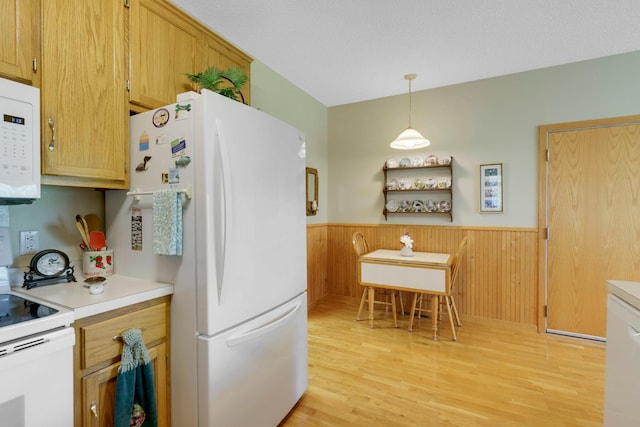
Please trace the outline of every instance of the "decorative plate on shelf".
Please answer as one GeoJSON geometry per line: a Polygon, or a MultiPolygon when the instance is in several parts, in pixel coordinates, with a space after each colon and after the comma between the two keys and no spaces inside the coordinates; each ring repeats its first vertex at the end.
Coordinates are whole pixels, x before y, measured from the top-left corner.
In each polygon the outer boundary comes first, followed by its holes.
{"type": "Polygon", "coordinates": [[[432,200],[426,200],[424,203],[426,211],[429,212],[437,212],[439,209],[438,203],[436,201],[432,200]]]}
{"type": "Polygon", "coordinates": [[[445,189],[450,187],[451,186],[451,182],[449,178],[447,177],[442,177],[438,179],[438,188],[445,189]]]}
{"type": "Polygon", "coordinates": [[[411,166],[414,167],[422,167],[424,164],[424,158],[422,157],[415,157],[411,159],[411,166]]]}
{"type": "Polygon", "coordinates": [[[399,188],[399,189],[403,190],[407,190],[411,189],[412,183],[410,179],[408,178],[402,178],[398,180],[399,188]]]}
{"type": "Polygon", "coordinates": [[[420,190],[425,188],[425,182],[421,177],[420,179],[419,177],[414,179],[414,188],[420,190]]]}
{"type": "Polygon", "coordinates": [[[440,212],[449,212],[451,209],[451,203],[448,201],[444,200],[439,202],[438,207],[440,212]]]}
{"type": "Polygon", "coordinates": [[[419,200],[414,200],[412,203],[412,205],[410,211],[413,212],[424,212],[426,209],[423,202],[419,200]]]}
{"type": "Polygon", "coordinates": [[[411,165],[411,160],[408,158],[402,158],[399,163],[399,166],[402,167],[407,167],[411,165]]]}
{"type": "Polygon", "coordinates": [[[425,187],[428,189],[433,189],[437,188],[438,183],[437,182],[434,178],[427,178],[425,181],[425,187]]]}
{"type": "Polygon", "coordinates": [[[398,161],[395,159],[390,159],[386,161],[386,167],[389,168],[397,168],[398,166],[398,161]]]}
{"type": "Polygon", "coordinates": [[[390,212],[397,212],[398,208],[398,204],[397,201],[393,200],[391,200],[387,202],[386,207],[387,211],[390,212]]]}
{"type": "Polygon", "coordinates": [[[399,188],[399,184],[397,179],[393,178],[392,179],[388,179],[385,185],[385,188],[388,190],[396,190],[399,188]]]}
{"type": "Polygon", "coordinates": [[[438,166],[439,165],[449,165],[451,162],[451,157],[449,156],[444,156],[437,159],[438,166]]]}
{"type": "Polygon", "coordinates": [[[403,200],[399,202],[398,207],[398,211],[401,212],[409,212],[411,207],[411,203],[407,200],[403,200]]]}

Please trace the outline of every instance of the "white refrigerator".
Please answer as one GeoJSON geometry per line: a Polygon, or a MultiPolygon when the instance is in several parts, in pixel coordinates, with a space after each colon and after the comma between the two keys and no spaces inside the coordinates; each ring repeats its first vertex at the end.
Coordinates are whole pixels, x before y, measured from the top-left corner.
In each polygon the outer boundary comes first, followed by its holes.
{"type": "Polygon", "coordinates": [[[260,111],[203,89],[202,94],[189,93],[180,95],[177,103],[131,117],[131,191],[107,191],[105,204],[108,247],[114,250],[114,273],[174,283],[171,311],[171,374],[172,424],[178,426],[276,426],[303,394],[308,385],[304,134],[292,127],[260,111]],[[174,231],[182,227],[182,242],[174,241],[169,253],[178,253],[177,247],[182,246],[181,255],[155,255],[153,247],[161,237],[152,224],[164,215],[153,193],[168,189],[182,192],[182,218],[170,215],[174,231]]]}

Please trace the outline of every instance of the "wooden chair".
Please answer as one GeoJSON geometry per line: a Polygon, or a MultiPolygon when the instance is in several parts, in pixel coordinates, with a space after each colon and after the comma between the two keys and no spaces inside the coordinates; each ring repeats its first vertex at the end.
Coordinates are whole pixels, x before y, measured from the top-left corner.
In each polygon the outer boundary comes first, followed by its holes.
{"type": "MultiPolygon", "coordinates": [[[[461,264],[466,248],[468,238],[465,236],[459,245],[454,257],[451,269],[451,281],[448,294],[440,296],[432,296],[432,298],[438,297],[440,306],[444,305],[445,306],[452,332],[452,340],[457,341],[456,326],[461,327],[462,326],[453,295],[453,290],[456,284],[460,269],[461,264]]],[[[423,307],[424,294],[419,294],[414,304],[416,304],[415,311],[419,315],[422,313],[430,313],[432,310],[423,307]]],[[[443,312],[439,309],[439,313],[443,312]]]]}
{"type": "MultiPolygon", "coordinates": [[[[398,327],[396,308],[395,299],[398,294],[392,290],[385,290],[386,293],[379,292],[387,297],[384,301],[374,299],[374,307],[376,304],[385,306],[386,308],[391,307],[392,313],[393,311],[394,326],[398,327]]],[[[352,237],[352,243],[356,257],[357,258],[371,251],[370,250],[368,244],[364,236],[359,232],[355,232],[352,237]]],[[[368,302],[368,294],[370,287],[364,287],[357,315],[356,320],[360,322],[360,316],[366,302],[368,302]]]]}

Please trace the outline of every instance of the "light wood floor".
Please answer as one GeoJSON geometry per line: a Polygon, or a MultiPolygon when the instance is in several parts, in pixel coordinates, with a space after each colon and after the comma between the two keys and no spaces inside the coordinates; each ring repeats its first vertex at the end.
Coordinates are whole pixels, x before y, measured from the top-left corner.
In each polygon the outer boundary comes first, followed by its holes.
{"type": "Polygon", "coordinates": [[[533,327],[462,317],[463,327],[459,328],[458,342],[452,341],[446,318],[441,320],[440,341],[431,341],[430,318],[417,319],[412,334],[407,331],[407,316],[401,317],[400,329],[393,329],[390,313],[378,312],[374,330],[368,327],[368,321],[355,322],[358,301],[352,298],[330,297],[323,300],[309,312],[309,389],[281,425],[285,427],[304,426],[483,426],[602,426],[605,366],[605,344],[586,340],[537,333],[533,327]]]}

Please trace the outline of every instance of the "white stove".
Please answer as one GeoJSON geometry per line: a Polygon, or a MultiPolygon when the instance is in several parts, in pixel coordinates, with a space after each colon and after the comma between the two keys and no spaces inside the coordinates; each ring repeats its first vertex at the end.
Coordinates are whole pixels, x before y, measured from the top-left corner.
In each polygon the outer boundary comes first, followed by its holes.
{"type": "Polygon", "coordinates": [[[75,342],[74,330],[70,326],[73,321],[73,312],[63,307],[50,304],[39,299],[17,293],[11,290],[8,282],[0,277],[0,380],[3,384],[0,388],[0,419],[3,425],[30,427],[48,426],[63,427],[73,425],[73,346],[75,342]]]}
{"type": "Polygon", "coordinates": [[[31,297],[26,298],[22,295],[19,295],[9,289],[0,289],[0,358],[3,354],[2,349],[6,343],[19,339],[43,333],[52,330],[67,327],[73,322],[73,314],[70,310],[52,305],[31,297]]]}

